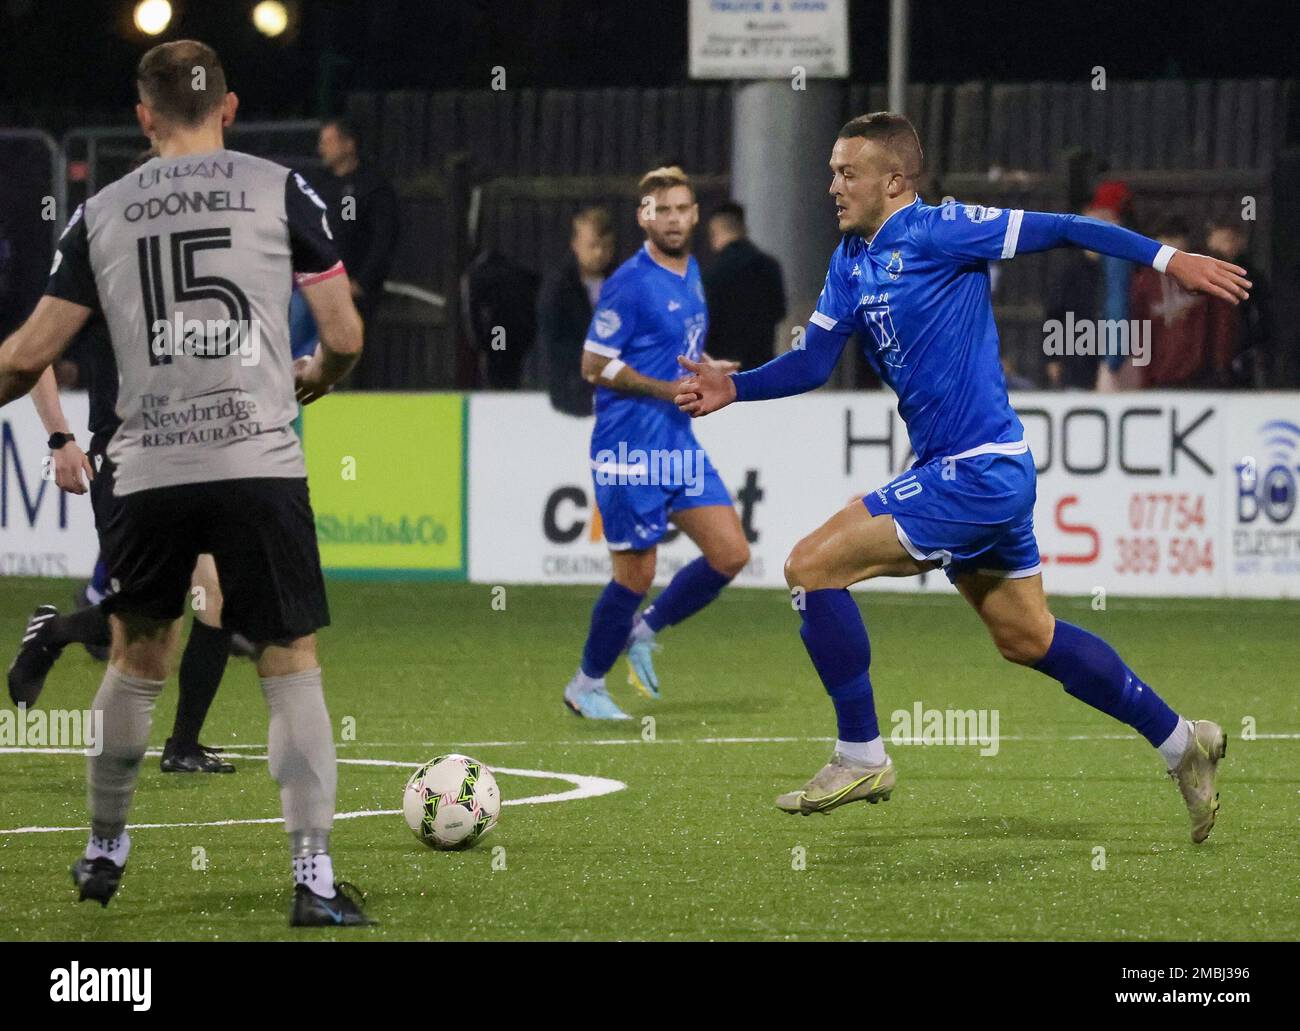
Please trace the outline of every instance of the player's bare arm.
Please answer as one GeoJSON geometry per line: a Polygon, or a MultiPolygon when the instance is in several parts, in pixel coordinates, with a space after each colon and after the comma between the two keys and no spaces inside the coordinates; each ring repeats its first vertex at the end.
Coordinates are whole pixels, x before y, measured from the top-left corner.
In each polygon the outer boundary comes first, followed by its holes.
{"type": "MultiPolygon", "coordinates": [[[[75,440],[69,440],[61,446],[51,451],[56,485],[62,490],[75,494],[85,494],[87,489],[81,475],[84,470],[89,480],[94,478],[94,467],[75,440]]],[[[31,393],[32,401],[48,435],[61,434],[71,437],[73,434],[60,402],[57,381],[52,366],[47,366],[31,393]]]]}
{"type": "Polygon", "coordinates": [[[36,385],[42,374],[63,352],[91,315],[91,309],[56,297],[43,296],[27,320],[0,347],[0,407],[30,392],[36,385]]]}
{"type": "Polygon", "coordinates": [[[334,276],[299,288],[318,326],[320,345],[314,355],[295,362],[296,398],[304,405],[312,403],[331,391],[359,360],[363,346],[363,325],[353,301],[347,277],[334,276]]]}
{"type": "Polygon", "coordinates": [[[581,374],[588,383],[609,388],[630,394],[672,401],[677,396],[678,382],[659,379],[643,375],[622,361],[597,354],[591,351],[584,351],[582,357],[581,374]]]}

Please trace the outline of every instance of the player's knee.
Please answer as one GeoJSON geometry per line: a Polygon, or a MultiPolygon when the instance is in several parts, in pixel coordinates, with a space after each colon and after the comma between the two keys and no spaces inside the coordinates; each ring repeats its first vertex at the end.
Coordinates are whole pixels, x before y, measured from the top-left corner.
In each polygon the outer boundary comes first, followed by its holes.
{"type": "Polygon", "coordinates": [[[737,576],[749,562],[751,555],[748,543],[743,538],[717,551],[708,558],[709,564],[715,571],[730,578],[737,576]]]}
{"type": "Polygon", "coordinates": [[[127,648],[115,642],[110,649],[110,664],[125,675],[146,680],[165,681],[170,675],[170,657],[166,650],[159,651],[136,646],[127,648]]]}
{"type": "Polygon", "coordinates": [[[1045,627],[1038,621],[1032,624],[1012,626],[997,629],[993,633],[994,643],[1002,657],[1013,663],[1026,666],[1033,666],[1046,654],[1051,642],[1051,625],[1049,621],[1045,627]]]}
{"type": "Polygon", "coordinates": [[[798,542],[787,557],[784,567],[784,572],[787,584],[792,589],[803,587],[806,590],[816,589],[819,585],[820,566],[817,560],[817,550],[810,538],[804,538],[798,542]]]}

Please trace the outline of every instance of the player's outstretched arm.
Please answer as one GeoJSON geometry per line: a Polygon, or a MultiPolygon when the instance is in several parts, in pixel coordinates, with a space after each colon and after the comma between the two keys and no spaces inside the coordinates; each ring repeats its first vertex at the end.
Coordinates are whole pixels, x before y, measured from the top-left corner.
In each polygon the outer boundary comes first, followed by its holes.
{"type": "Polygon", "coordinates": [[[1009,257],[1016,253],[1033,252],[1069,245],[1149,266],[1172,277],[1188,290],[1217,297],[1235,305],[1248,297],[1252,284],[1246,278],[1246,270],[1234,264],[1209,256],[1180,251],[1125,228],[1081,215],[1025,211],[1021,213],[1008,255],[1005,244],[1003,256],[1009,257]]]}
{"type": "MultiPolygon", "coordinates": [[[[72,436],[70,426],[61,406],[57,381],[52,366],[46,366],[30,395],[46,433],[52,436],[57,433],[72,436]]],[[[70,440],[51,452],[56,485],[64,491],[75,494],[85,494],[87,489],[81,474],[85,472],[88,478],[94,479],[94,468],[75,440],[70,440]]]]}
{"type": "Polygon", "coordinates": [[[46,295],[41,297],[31,315],[0,347],[0,407],[29,393],[36,385],[41,375],[63,352],[91,315],[91,308],[54,296],[46,295]]]}
{"type": "Polygon", "coordinates": [[[583,350],[581,364],[581,376],[589,383],[640,396],[645,396],[673,402],[678,391],[677,382],[664,380],[643,375],[619,359],[600,355],[590,350],[583,350]]]}
{"type": "Polygon", "coordinates": [[[692,374],[679,382],[675,400],[681,410],[695,417],[710,414],[735,401],[767,400],[807,392],[825,384],[837,364],[849,334],[828,330],[812,322],[806,329],[803,345],[784,353],[755,369],[729,375],[720,368],[679,358],[679,363],[692,374]]]}
{"type": "Polygon", "coordinates": [[[300,290],[316,322],[319,331],[320,345],[313,356],[295,362],[295,383],[297,400],[304,405],[311,403],[328,393],[349,372],[359,359],[363,345],[363,325],[352,298],[346,275],[334,275],[316,282],[300,285],[300,290]]]}

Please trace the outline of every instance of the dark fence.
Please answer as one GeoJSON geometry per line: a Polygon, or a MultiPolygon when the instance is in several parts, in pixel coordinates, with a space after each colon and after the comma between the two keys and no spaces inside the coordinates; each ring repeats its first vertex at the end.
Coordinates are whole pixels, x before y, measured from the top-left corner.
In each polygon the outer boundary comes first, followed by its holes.
{"type": "MultiPolygon", "coordinates": [[[[402,198],[405,234],[399,244],[393,279],[431,295],[438,303],[393,299],[372,331],[367,384],[395,387],[466,387],[476,385],[476,357],[468,352],[459,329],[459,276],[477,249],[495,249],[542,273],[564,255],[572,213],[589,203],[606,203],[618,213],[618,253],[625,256],[640,242],[631,207],[636,176],[654,164],[676,160],[701,179],[704,210],[728,193],[732,128],[730,87],[696,85],[670,89],[530,90],[357,94],[349,97],[348,114],[364,131],[372,158],[395,178],[402,198]]],[[[1256,209],[1251,259],[1268,274],[1282,227],[1274,225],[1273,169],[1283,148],[1300,142],[1300,83],[1292,80],[1169,81],[1109,83],[1104,91],[1083,83],[912,85],[907,108],[924,140],[935,194],[1005,206],[1055,210],[1077,209],[1099,178],[1123,178],[1134,190],[1136,229],[1151,230],[1156,217],[1178,212],[1196,227],[1254,197],[1256,209]]],[[[1024,372],[1034,376],[1041,358],[1042,307],[1060,256],[1038,254],[1003,266],[996,302],[1005,348],[1024,372]]],[[[852,83],[843,87],[843,118],[888,106],[883,85],[852,83]]],[[[1286,365],[1271,372],[1269,382],[1289,382],[1300,370],[1286,365]]],[[[847,362],[841,383],[853,382],[856,370],[847,362]]]]}

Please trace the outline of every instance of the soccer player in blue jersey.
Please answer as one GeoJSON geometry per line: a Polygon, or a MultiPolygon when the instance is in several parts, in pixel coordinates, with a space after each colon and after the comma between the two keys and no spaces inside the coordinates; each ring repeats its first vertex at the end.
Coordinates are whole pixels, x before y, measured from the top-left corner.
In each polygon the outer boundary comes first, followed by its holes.
{"type": "Polygon", "coordinates": [[[607,694],[604,677],[627,648],[631,682],[650,698],[659,698],[659,682],[651,660],[656,633],[693,615],[715,598],[749,561],[749,548],[728,491],[694,436],[689,417],[674,405],[681,356],[723,375],[738,368],[734,362],[715,362],[702,353],[708,317],[698,265],[690,251],[691,236],[699,215],[692,184],[679,167],[664,167],[651,171],[640,180],[638,222],[646,236],[645,245],[604,283],[584,345],[582,375],[597,387],[590,455],[596,498],[611,556],[612,576],[595,605],[580,667],[563,692],[566,705],[578,715],[596,719],[629,719],[607,694]],[[650,607],[636,614],[655,576],[657,545],[671,521],[700,548],[702,555],[680,569],[650,607]]]}
{"type": "Polygon", "coordinates": [[[837,712],[838,738],[831,761],[802,788],[779,796],[776,805],[789,813],[826,812],[848,802],[888,800],[897,780],[878,728],[869,670],[871,653],[867,631],[847,587],[872,577],[913,575],[940,566],[985,624],[1002,656],[1060,681],[1067,693],[1134,728],[1160,751],[1188,806],[1194,843],[1210,834],[1219,805],[1214,777],[1227,740],[1218,724],[1181,718],[1099,636],[1052,616],[1045,597],[1032,521],[1037,475],[1019,420],[1008,402],[989,292],[989,262],[1069,244],[1153,267],[1187,288],[1236,303],[1249,295],[1244,269],[1226,262],[1165,247],[1131,231],[1085,217],[967,205],[928,206],[914,192],[923,167],[923,152],[913,126],[900,115],[882,112],[856,118],[842,128],[831,155],[832,187],[842,240],[831,260],[825,286],[808,324],[804,345],[752,371],[729,375],[688,359],[676,402],[684,412],[701,417],[735,401],[756,401],[802,393],[826,383],[851,333],[858,330],[869,364],[895,392],[917,462],[906,473],[844,508],[793,548],[785,572],[802,619],[801,638],[837,712]]]}

